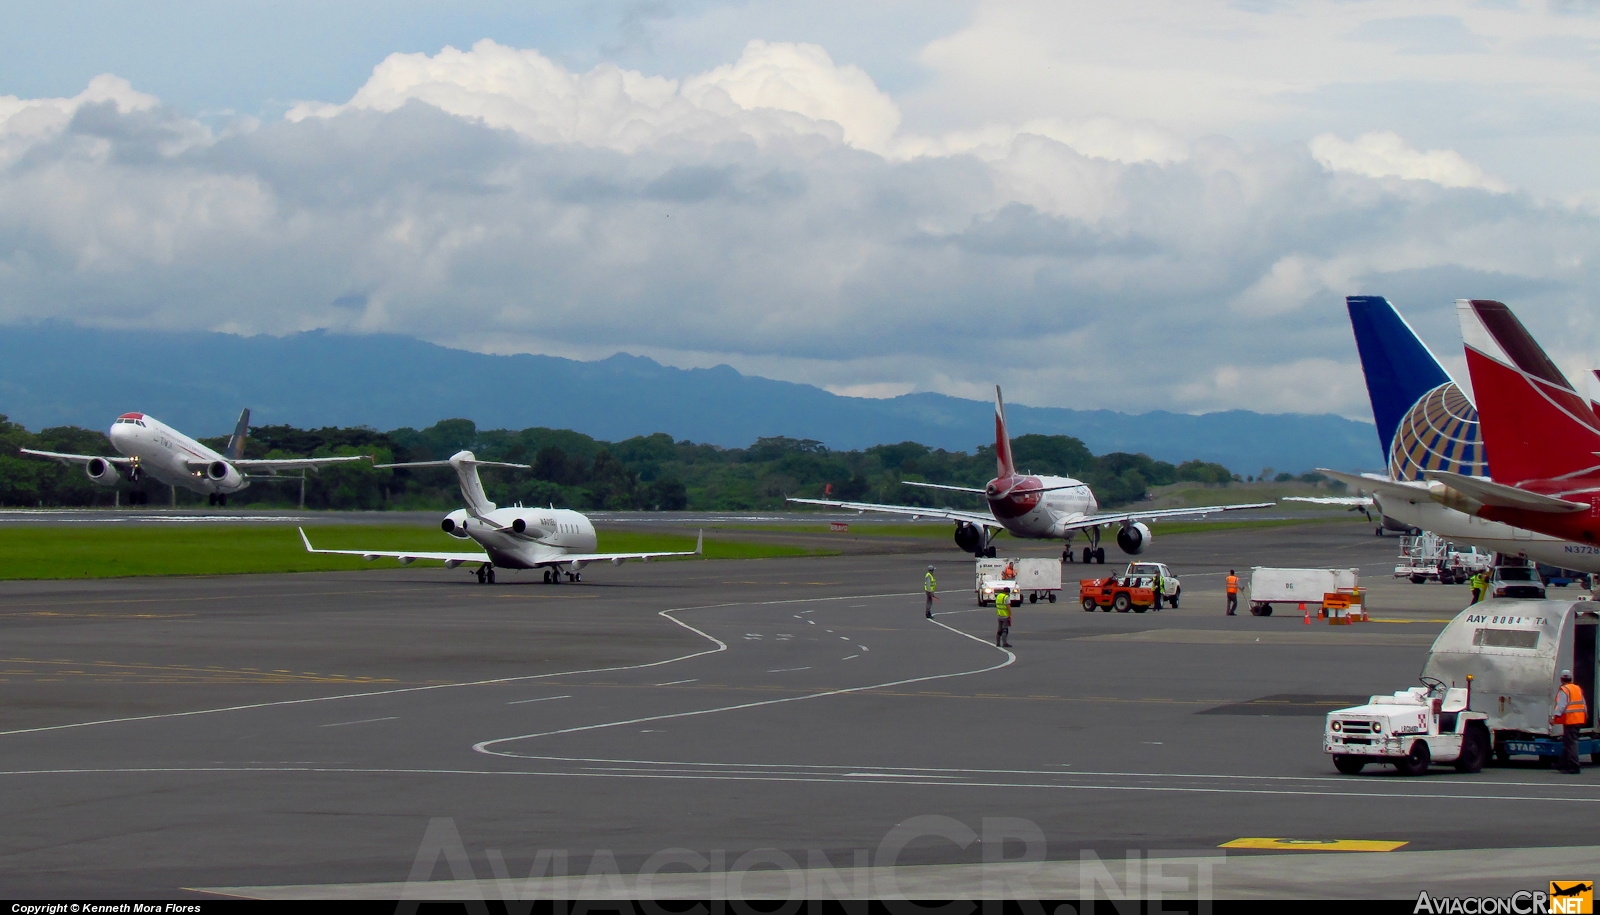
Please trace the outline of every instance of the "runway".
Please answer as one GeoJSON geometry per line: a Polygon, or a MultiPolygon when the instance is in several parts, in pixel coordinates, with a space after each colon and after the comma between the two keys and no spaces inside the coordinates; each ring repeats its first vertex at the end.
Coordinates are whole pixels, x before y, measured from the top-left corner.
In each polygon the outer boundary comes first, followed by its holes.
{"type": "Polygon", "coordinates": [[[581,585],[475,584],[459,571],[412,569],[288,576],[0,584],[3,772],[0,877],[16,896],[365,896],[486,894],[496,899],[512,877],[525,894],[625,894],[670,851],[685,862],[654,878],[660,892],[699,895],[742,860],[746,892],[783,894],[789,868],[860,867],[845,891],[984,895],[996,879],[1035,881],[1038,893],[1077,891],[1085,862],[1169,861],[1224,895],[1392,895],[1538,888],[1535,867],[1589,861],[1600,782],[1526,766],[1404,779],[1387,769],[1339,777],[1320,750],[1321,716],[1330,708],[1413,684],[1434,635],[1465,601],[1464,589],[1392,583],[1394,541],[1374,538],[1364,524],[1327,524],[1158,538],[1150,557],[1170,563],[1185,585],[1181,609],[1139,615],[1086,613],[1069,601],[1020,607],[1010,652],[993,646],[993,612],[972,605],[970,561],[957,552],[594,567],[581,585]],[[1221,613],[1221,577],[1230,565],[1359,565],[1381,622],[1351,628],[1221,613]],[[1399,850],[1381,854],[1220,850],[1242,837],[1385,841],[1399,850]],[[922,619],[921,570],[938,563],[942,590],[935,621],[922,619]]]}

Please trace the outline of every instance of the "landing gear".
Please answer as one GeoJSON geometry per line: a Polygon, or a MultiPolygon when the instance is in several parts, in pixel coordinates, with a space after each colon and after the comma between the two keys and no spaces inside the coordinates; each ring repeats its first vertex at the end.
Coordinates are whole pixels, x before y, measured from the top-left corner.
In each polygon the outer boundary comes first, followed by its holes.
{"type": "Polygon", "coordinates": [[[1094,552],[1090,547],[1085,546],[1082,551],[1082,560],[1085,565],[1093,562],[1094,552]]]}
{"type": "Polygon", "coordinates": [[[992,545],[985,548],[984,555],[987,558],[996,558],[996,548],[992,545]]]}
{"type": "Polygon", "coordinates": [[[1063,550],[1062,559],[1063,563],[1072,563],[1074,560],[1074,553],[1070,545],[1063,550]]]}
{"type": "Polygon", "coordinates": [[[543,573],[543,583],[547,584],[551,584],[552,574],[549,569],[545,569],[543,573]]]}
{"type": "Polygon", "coordinates": [[[208,504],[212,507],[226,507],[227,503],[227,495],[224,493],[213,493],[208,495],[208,504]]]}
{"type": "Polygon", "coordinates": [[[491,584],[495,583],[495,571],[492,564],[485,563],[478,568],[476,572],[477,579],[480,584],[491,584]]]}

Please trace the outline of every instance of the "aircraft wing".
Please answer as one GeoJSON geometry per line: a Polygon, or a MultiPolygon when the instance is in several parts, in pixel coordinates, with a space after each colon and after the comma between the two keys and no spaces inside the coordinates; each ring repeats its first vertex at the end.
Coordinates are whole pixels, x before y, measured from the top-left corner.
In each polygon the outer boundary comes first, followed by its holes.
{"type": "Polygon", "coordinates": [[[1276,503],[1265,502],[1185,508],[1160,509],[1130,512],[1110,512],[1087,516],[1067,522],[1059,527],[1062,532],[1078,530],[1118,523],[1162,520],[1187,517],[1199,517],[1213,513],[1274,507],[1276,503]]]}
{"type": "Polygon", "coordinates": [[[592,562],[609,561],[615,563],[633,559],[646,560],[658,558],[682,556],[697,556],[703,554],[703,530],[698,537],[695,549],[691,551],[669,552],[602,553],[562,553],[551,557],[553,563],[558,564],[564,562],[592,562]]]}
{"type": "Polygon", "coordinates": [[[919,507],[794,498],[787,498],[788,502],[825,506],[861,512],[869,511],[904,515],[922,518],[933,518],[975,524],[988,528],[1004,528],[992,515],[977,512],[919,507]]]}
{"type": "Polygon", "coordinates": [[[1356,508],[1367,508],[1374,507],[1375,501],[1371,496],[1344,496],[1336,497],[1330,496],[1328,497],[1284,497],[1279,501],[1292,501],[1316,504],[1342,506],[1356,508]]]}
{"type": "Polygon", "coordinates": [[[129,458],[121,455],[115,456],[84,455],[44,451],[22,448],[19,453],[55,460],[64,464],[85,464],[94,460],[100,460],[119,467],[126,468],[132,466],[134,462],[129,458]]]}
{"type": "Polygon", "coordinates": [[[1430,499],[1427,484],[1421,482],[1397,481],[1384,476],[1369,473],[1355,474],[1321,468],[1317,468],[1317,472],[1345,483],[1349,486],[1362,488],[1380,496],[1393,496],[1411,501],[1430,499]]]}
{"type": "Polygon", "coordinates": [[[394,558],[405,564],[421,559],[442,561],[449,567],[465,563],[487,563],[491,558],[484,552],[387,551],[365,550],[335,550],[314,548],[302,528],[297,528],[307,551],[313,553],[347,555],[359,556],[370,561],[380,558],[394,558]]]}
{"type": "MultiPolygon", "coordinates": [[[[241,459],[228,461],[241,472],[262,472],[274,475],[280,471],[315,470],[325,465],[347,463],[372,459],[369,455],[312,458],[270,459],[241,459]]],[[[200,464],[190,469],[203,469],[206,465],[200,464]]]]}

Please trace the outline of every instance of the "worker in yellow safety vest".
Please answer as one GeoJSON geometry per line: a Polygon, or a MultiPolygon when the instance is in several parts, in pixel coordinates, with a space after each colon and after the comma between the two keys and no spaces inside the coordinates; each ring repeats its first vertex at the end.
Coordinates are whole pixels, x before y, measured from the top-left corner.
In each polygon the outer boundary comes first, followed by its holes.
{"type": "Polygon", "coordinates": [[[1575,684],[1570,670],[1562,670],[1560,675],[1561,685],[1557,691],[1550,725],[1561,724],[1563,751],[1558,771],[1568,774],[1578,774],[1582,771],[1579,759],[1579,731],[1587,722],[1587,706],[1581,687],[1575,684]]]}
{"type": "Polygon", "coordinates": [[[925,574],[924,586],[925,594],[925,618],[932,619],[933,615],[931,611],[932,604],[935,600],[936,582],[933,565],[929,565],[925,574]]]}
{"type": "Polygon", "coordinates": [[[1227,598],[1226,611],[1226,615],[1234,615],[1237,607],[1238,589],[1238,579],[1234,570],[1230,569],[1226,581],[1226,592],[1227,598]]]}
{"type": "Polygon", "coordinates": [[[1012,620],[1011,611],[1011,590],[1007,587],[1002,587],[996,591],[994,597],[997,614],[997,630],[996,643],[997,647],[1010,648],[1009,635],[1012,620]]]}

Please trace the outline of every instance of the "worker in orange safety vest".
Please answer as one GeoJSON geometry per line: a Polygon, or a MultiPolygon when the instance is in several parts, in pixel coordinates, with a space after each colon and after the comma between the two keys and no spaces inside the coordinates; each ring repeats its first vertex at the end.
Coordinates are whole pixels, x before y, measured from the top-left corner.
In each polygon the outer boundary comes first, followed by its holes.
{"type": "Polygon", "coordinates": [[[1238,579],[1234,570],[1230,569],[1226,581],[1227,600],[1226,615],[1234,615],[1237,607],[1238,589],[1238,579]]]}
{"type": "Polygon", "coordinates": [[[1579,731],[1587,722],[1587,710],[1585,698],[1581,688],[1575,684],[1570,670],[1562,670],[1560,675],[1561,685],[1557,691],[1550,725],[1561,724],[1563,751],[1558,770],[1566,774],[1578,774],[1582,771],[1579,759],[1579,731]]]}

